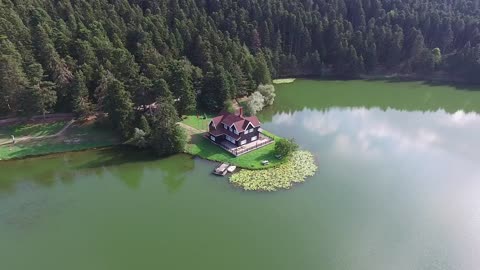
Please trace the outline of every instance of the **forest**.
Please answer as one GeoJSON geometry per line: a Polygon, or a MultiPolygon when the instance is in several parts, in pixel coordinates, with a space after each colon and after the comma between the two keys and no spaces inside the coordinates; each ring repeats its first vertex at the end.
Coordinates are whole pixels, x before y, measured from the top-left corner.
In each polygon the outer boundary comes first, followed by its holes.
{"type": "Polygon", "coordinates": [[[80,117],[99,112],[107,112],[111,125],[126,138],[140,139],[149,134],[150,144],[170,144],[161,146],[159,152],[168,153],[179,147],[175,141],[164,139],[181,135],[175,123],[179,116],[203,112],[218,112],[232,98],[251,94],[261,85],[271,84],[271,79],[288,76],[335,76],[345,78],[354,78],[362,74],[419,74],[425,76],[438,73],[470,83],[480,83],[480,14],[479,1],[449,0],[178,0],[0,0],[0,115],[29,115],[53,112],[73,112],[80,117]],[[148,115],[143,112],[154,102],[156,111],[148,115]]]}

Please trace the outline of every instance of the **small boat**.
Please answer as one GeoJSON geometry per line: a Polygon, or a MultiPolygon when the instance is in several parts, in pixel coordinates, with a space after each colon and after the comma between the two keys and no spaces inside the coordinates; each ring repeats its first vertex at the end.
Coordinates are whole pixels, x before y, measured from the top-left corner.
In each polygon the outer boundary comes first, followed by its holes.
{"type": "Polygon", "coordinates": [[[229,166],[229,164],[224,163],[222,164],[216,168],[213,172],[214,174],[222,176],[226,175],[228,171],[227,170],[229,166]]]}
{"type": "Polygon", "coordinates": [[[268,165],[269,163],[269,161],[268,160],[264,160],[260,163],[263,165],[268,165]]]}
{"type": "Polygon", "coordinates": [[[229,166],[227,169],[227,170],[229,173],[233,173],[236,169],[236,166],[229,166]]]}

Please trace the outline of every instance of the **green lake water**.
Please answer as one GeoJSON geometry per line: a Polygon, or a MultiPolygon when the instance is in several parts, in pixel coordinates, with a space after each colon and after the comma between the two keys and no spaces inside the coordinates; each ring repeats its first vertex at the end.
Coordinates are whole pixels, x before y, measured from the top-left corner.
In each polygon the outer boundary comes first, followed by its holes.
{"type": "Polygon", "coordinates": [[[319,166],[317,174],[292,190],[273,193],[243,192],[231,186],[226,179],[210,176],[215,163],[180,155],[155,161],[139,153],[116,150],[100,150],[65,154],[0,163],[0,269],[12,270],[191,269],[273,269],[438,270],[476,270],[480,264],[480,130],[480,93],[461,87],[433,86],[417,82],[355,81],[320,81],[299,80],[291,84],[278,85],[275,104],[260,115],[264,128],[284,137],[294,137],[301,147],[314,153],[319,166]]]}

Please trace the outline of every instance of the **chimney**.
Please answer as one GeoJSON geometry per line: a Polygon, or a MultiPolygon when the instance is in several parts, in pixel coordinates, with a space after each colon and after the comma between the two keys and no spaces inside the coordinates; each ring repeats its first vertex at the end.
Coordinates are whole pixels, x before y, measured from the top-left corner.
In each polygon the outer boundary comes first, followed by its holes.
{"type": "Polygon", "coordinates": [[[239,116],[242,117],[243,117],[243,107],[240,107],[239,110],[239,116]]]}

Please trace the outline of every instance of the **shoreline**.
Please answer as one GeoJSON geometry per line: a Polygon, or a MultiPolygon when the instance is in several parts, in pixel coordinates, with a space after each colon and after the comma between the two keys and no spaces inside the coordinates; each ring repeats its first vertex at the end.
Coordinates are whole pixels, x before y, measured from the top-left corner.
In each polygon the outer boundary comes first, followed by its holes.
{"type": "Polygon", "coordinates": [[[480,87],[480,83],[475,83],[469,82],[465,80],[457,78],[453,78],[444,72],[442,73],[438,72],[434,74],[428,75],[412,74],[390,73],[358,74],[360,75],[348,77],[330,74],[328,72],[323,75],[303,75],[281,76],[272,80],[274,85],[278,85],[283,84],[282,80],[295,80],[299,79],[312,80],[339,80],[343,81],[356,80],[369,80],[376,81],[374,80],[383,81],[381,80],[402,82],[417,81],[422,82],[429,83],[433,85],[444,85],[462,87],[480,87]],[[275,81],[280,81],[280,83],[275,83],[275,81]]]}
{"type": "Polygon", "coordinates": [[[6,163],[12,161],[18,161],[26,159],[35,158],[47,157],[59,155],[69,153],[76,153],[89,151],[100,150],[113,149],[121,147],[121,145],[111,145],[109,146],[103,146],[87,148],[79,149],[74,149],[66,151],[62,151],[54,152],[56,151],[45,153],[28,155],[19,157],[15,157],[7,159],[0,159],[0,164],[2,163],[6,163]]]}
{"type": "MultiPolygon", "coordinates": [[[[325,80],[382,80],[405,81],[423,81],[427,83],[459,86],[480,86],[477,84],[467,84],[466,82],[455,80],[451,80],[447,77],[444,79],[438,80],[438,73],[431,76],[427,76],[411,74],[398,74],[394,73],[390,74],[379,74],[363,74],[355,78],[350,79],[327,75],[328,76],[316,76],[280,77],[273,80],[274,85],[278,85],[286,83],[294,83],[296,79],[325,80]]],[[[71,152],[77,152],[109,148],[114,148],[119,146],[122,144],[107,144],[103,145],[101,142],[99,146],[88,146],[88,142],[86,146],[77,145],[75,144],[62,147],[58,150],[46,151],[39,150],[40,153],[27,153],[24,155],[15,156],[10,158],[4,158],[0,159],[0,162],[21,160],[31,158],[53,155],[71,152]]],[[[191,151],[185,150],[183,153],[206,160],[214,162],[230,162],[232,158],[202,156],[198,153],[194,153],[191,151]]],[[[232,164],[240,168],[252,170],[260,170],[275,167],[283,163],[281,162],[272,164],[264,167],[254,166],[256,167],[247,166],[241,162],[240,163],[232,162],[232,164]]],[[[51,146],[57,145],[62,146],[64,142],[59,142],[56,144],[52,143],[51,146]]],[[[86,134],[92,136],[92,132],[86,130],[86,134]]],[[[28,152],[28,147],[17,151],[24,151],[28,152]]],[[[6,145],[2,147],[8,148],[15,145],[6,145]]]]}

